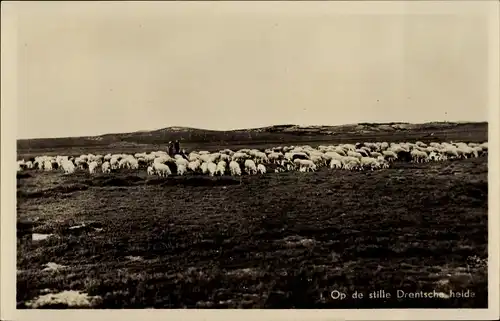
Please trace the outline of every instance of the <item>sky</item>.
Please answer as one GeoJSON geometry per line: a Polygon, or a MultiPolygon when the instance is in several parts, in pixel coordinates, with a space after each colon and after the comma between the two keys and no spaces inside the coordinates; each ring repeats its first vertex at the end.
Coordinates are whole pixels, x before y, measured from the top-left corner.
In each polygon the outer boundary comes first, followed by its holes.
{"type": "Polygon", "coordinates": [[[370,122],[484,121],[488,119],[488,20],[481,10],[457,12],[442,10],[413,11],[411,4],[401,9],[401,1],[393,1],[401,10],[370,12],[361,3],[358,7],[366,10],[342,9],[342,2],[304,3],[158,2],[116,2],[75,3],[43,2],[17,5],[17,115],[18,139],[97,135],[180,126],[223,130],[267,126],[275,124],[330,125],[370,122]]]}

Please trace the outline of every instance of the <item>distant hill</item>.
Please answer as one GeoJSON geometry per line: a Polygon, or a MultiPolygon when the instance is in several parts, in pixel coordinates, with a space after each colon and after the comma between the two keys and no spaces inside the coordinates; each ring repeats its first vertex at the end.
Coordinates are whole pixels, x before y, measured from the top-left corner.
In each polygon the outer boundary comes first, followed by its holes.
{"type": "Polygon", "coordinates": [[[17,141],[17,150],[45,149],[54,148],[104,146],[148,145],[155,144],[159,145],[176,140],[191,144],[214,143],[222,144],[223,143],[230,144],[271,141],[276,142],[302,141],[313,140],[331,140],[351,138],[355,139],[367,136],[372,137],[380,136],[387,137],[394,135],[402,137],[407,133],[417,133],[421,136],[432,135],[446,132],[479,133],[486,141],[487,135],[487,122],[431,122],[422,124],[402,123],[362,123],[332,126],[302,126],[290,124],[256,128],[222,131],[185,127],[170,127],[149,131],[140,131],[129,133],[115,133],[96,136],[55,138],[23,139],[17,141]]]}

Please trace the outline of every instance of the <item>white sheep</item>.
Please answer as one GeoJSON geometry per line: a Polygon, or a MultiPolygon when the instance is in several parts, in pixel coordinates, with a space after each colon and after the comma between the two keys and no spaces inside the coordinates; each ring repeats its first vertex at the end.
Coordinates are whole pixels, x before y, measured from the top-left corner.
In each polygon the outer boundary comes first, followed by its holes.
{"type": "Polygon", "coordinates": [[[208,164],[207,162],[203,162],[200,167],[203,174],[207,174],[208,172],[208,164]]]}
{"type": "Polygon", "coordinates": [[[240,165],[235,161],[231,161],[229,164],[230,171],[232,176],[240,176],[242,174],[241,171],[240,165]]]}
{"type": "Polygon", "coordinates": [[[330,162],[330,168],[333,169],[338,169],[342,168],[342,164],[340,160],[336,159],[331,159],[330,162]]]}
{"type": "Polygon", "coordinates": [[[250,175],[258,173],[257,172],[257,170],[256,165],[254,161],[250,159],[246,159],[244,164],[245,170],[246,173],[250,175]]]}
{"type": "Polygon", "coordinates": [[[166,164],[158,163],[153,163],[153,168],[158,176],[163,177],[167,177],[172,174],[170,169],[166,164]]]}
{"type": "Polygon", "coordinates": [[[219,161],[217,165],[216,172],[216,174],[223,176],[225,172],[226,166],[226,162],[224,161],[219,161]]]}
{"type": "Polygon", "coordinates": [[[300,165],[299,170],[304,172],[315,171],[317,170],[317,166],[310,160],[307,160],[299,159],[298,162],[300,165]]]}
{"type": "Polygon", "coordinates": [[[201,164],[199,160],[197,159],[193,161],[190,161],[188,164],[189,171],[190,169],[192,172],[196,172],[199,168],[201,164]]]}
{"type": "Polygon", "coordinates": [[[379,164],[375,158],[367,157],[362,157],[360,160],[361,165],[360,169],[369,168],[372,170],[373,170],[379,167],[379,164]]]}
{"type": "Polygon", "coordinates": [[[207,165],[207,169],[209,174],[209,176],[214,176],[217,169],[217,165],[215,163],[211,162],[210,161],[207,165]]]}
{"type": "Polygon", "coordinates": [[[419,163],[422,162],[427,162],[428,160],[428,156],[426,152],[417,149],[413,149],[410,153],[412,157],[412,161],[419,163]]]}
{"type": "Polygon", "coordinates": [[[92,161],[89,165],[89,172],[90,174],[94,174],[96,169],[98,165],[96,161],[92,161]]]}
{"type": "Polygon", "coordinates": [[[70,174],[74,173],[76,168],[72,161],[67,160],[69,161],[63,161],[61,164],[61,166],[65,174],[70,174]]]}
{"type": "Polygon", "coordinates": [[[388,150],[384,150],[382,153],[384,157],[387,161],[393,161],[397,159],[398,158],[396,153],[394,151],[388,150]]]}
{"type": "Polygon", "coordinates": [[[185,174],[187,170],[186,166],[183,164],[181,164],[177,166],[177,174],[181,176],[185,174]]]}
{"type": "MultiPolygon", "coordinates": [[[[189,164],[189,162],[185,159],[181,157],[180,158],[176,158],[176,162],[175,160],[177,166],[182,166],[187,167],[189,164]]],[[[175,155],[178,156],[180,155],[175,155]]]]}
{"type": "Polygon", "coordinates": [[[347,154],[347,156],[359,158],[357,159],[361,159],[363,157],[360,153],[353,151],[348,151],[347,154]]]}
{"type": "Polygon", "coordinates": [[[266,173],[266,167],[262,164],[258,164],[257,167],[257,173],[264,174],[266,173]]]}
{"type": "Polygon", "coordinates": [[[111,166],[109,162],[107,161],[106,161],[102,164],[101,168],[103,173],[110,173],[111,171],[111,166]]]}
{"type": "Polygon", "coordinates": [[[245,153],[241,152],[237,152],[233,154],[231,158],[232,161],[241,161],[246,159],[250,156],[245,153]]]}
{"type": "Polygon", "coordinates": [[[148,166],[147,169],[147,174],[150,175],[154,175],[154,170],[153,166],[148,166]]]}
{"type": "Polygon", "coordinates": [[[51,171],[53,169],[52,164],[53,163],[49,160],[45,160],[43,163],[43,169],[46,171],[51,171]]]}

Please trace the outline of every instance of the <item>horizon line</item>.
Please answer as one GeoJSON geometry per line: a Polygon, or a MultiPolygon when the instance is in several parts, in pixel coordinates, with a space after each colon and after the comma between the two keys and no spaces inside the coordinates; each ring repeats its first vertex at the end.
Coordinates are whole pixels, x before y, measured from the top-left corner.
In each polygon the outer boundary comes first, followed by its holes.
{"type": "Polygon", "coordinates": [[[132,134],[144,132],[152,132],[167,129],[177,128],[184,129],[189,129],[220,132],[224,132],[239,131],[260,129],[272,127],[287,126],[295,126],[307,128],[308,127],[337,127],[358,125],[365,124],[381,125],[394,124],[400,124],[421,125],[428,124],[451,123],[463,124],[466,123],[476,124],[481,123],[488,123],[488,120],[478,121],[458,120],[454,121],[446,120],[434,120],[436,121],[418,122],[392,121],[384,122],[360,122],[331,125],[323,124],[324,125],[313,124],[303,125],[288,123],[278,124],[256,127],[237,128],[229,129],[213,129],[197,127],[183,126],[178,126],[174,125],[170,126],[153,129],[146,129],[134,131],[124,132],[104,133],[91,135],[73,136],[42,137],[17,138],[16,141],[30,140],[51,139],[89,138],[101,137],[111,135],[117,135],[132,134]]]}

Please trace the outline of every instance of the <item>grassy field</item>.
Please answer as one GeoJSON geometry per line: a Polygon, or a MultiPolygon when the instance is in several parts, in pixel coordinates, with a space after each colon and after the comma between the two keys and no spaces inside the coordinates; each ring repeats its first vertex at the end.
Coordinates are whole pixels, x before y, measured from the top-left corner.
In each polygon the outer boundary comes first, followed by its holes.
{"type": "MultiPolygon", "coordinates": [[[[96,297],[93,308],[414,308],[483,308],[487,306],[487,265],[468,266],[467,259],[472,256],[488,258],[487,201],[487,157],[473,159],[422,164],[397,163],[390,169],[368,172],[323,169],[315,173],[272,173],[261,176],[244,176],[240,179],[199,177],[171,177],[167,179],[147,177],[145,172],[124,171],[116,174],[90,176],[86,171],[66,176],[61,173],[29,171],[17,175],[17,219],[35,221],[33,232],[54,234],[45,240],[29,241],[18,227],[17,262],[17,308],[25,308],[27,302],[44,293],[75,289],[96,297]],[[423,299],[394,299],[397,289],[407,291],[474,291],[473,298],[423,299]],[[391,299],[367,299],[369,291],[384,290],[393,294],[391,299]],[[329,296],[332,290],[347,292],[346,300],[334,300],[329,296]],[[54,271],[43,270],[50,261],[65,267],[54,271]],[[355,291],[365,293],[365,299],[351,299],[350,294],[355,291]],[[70,228],[84,223],[84,228],[70,228]]],[[[19,150],[20,157],[35,152],[31,150],[19,150]]],[[[486,141],[480,136],[468,136],[468,140],[486,141]]]]}

